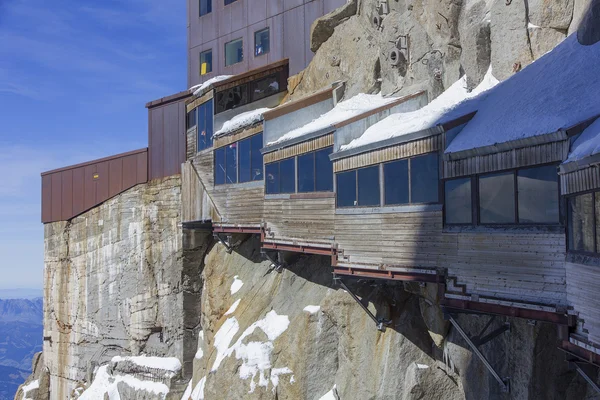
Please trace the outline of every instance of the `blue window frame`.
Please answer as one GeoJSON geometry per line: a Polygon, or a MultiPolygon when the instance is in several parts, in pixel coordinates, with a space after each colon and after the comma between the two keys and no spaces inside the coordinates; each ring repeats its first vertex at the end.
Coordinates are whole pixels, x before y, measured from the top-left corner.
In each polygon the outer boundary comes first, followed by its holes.
{"type": "Polygon", "coordinates": [[[336,174],[337,190],[337,208],[359,206],[380,206],[379,164],[368,167],[344,172],[336,174]]]}
{"type": "Polygon", "coordinates": [[[198,140],[197,147],[199,151],[212,147],[213,143],[213,101],[209,100],[198,107],[192,112],[196,112],[197,126],[197,136],[198,140]]]}
{"type": "Polygon", "coordinates": [[[386,205],[400,205],[409,203],[409,174],[408,159],[404,159],[384,164],[384,189],[385,193],[384,200],[386,205]]]}
{"type": "Polygon", "coordinates": [[[351,207],[357,205],[356,196],[357,187],[356,186],[356,171],[352,171],[344,172],[336,174],[337,192],[337,207],[351,207]]]}
{"type": "Polygon", "coordinates": [[[314,153],[309,153],[298,156],[297,160],[298,170],[298,192],[304,193],[309,192],[315,192],[315,157],[314,153]]]}
{"type": "Polygon", "coordinates": [[[215,184],[218,185],[222,184],[241,183],[253,181],[259,181],[263,179],[263,158],[260,150],[262,147],[262,133],[250,137],[233,143],[215,150],[214,154],[215,160],[215,184]]]}
{"type": "Polygon", "coordinates": [[[298,182],[298,192],[301,193],[327,191],[333,191],[333,164],[329,157],[333,150],[332,146],[320,150],[304,154],[297,156],[298,170],[297,178],[298,182]]]}
{"type": "Polygon", "coordinates": [[[295,158],[294,157],[267,164],[265,168],[266,176],[266,194],[291,193],[295,193],[295,158]]]}

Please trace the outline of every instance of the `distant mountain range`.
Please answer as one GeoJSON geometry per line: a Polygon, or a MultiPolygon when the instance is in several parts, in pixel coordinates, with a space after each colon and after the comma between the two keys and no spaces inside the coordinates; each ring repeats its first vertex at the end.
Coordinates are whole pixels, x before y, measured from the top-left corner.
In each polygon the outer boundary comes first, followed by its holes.
{"type": "Polygon", "coordinates": [[[43,293],[42,289],[21,288],[17,289],[0,289],[0,299],[32,299],[39,298],[43,297],[43,293]]]}
{"type": "Polygon", "coordinates": [[[0,299],[0,400],[12,400],[18,388],[30,374],[33,355],[42,350],[43,332],[43,299],[38,297],[34,299],[0,299]]]}

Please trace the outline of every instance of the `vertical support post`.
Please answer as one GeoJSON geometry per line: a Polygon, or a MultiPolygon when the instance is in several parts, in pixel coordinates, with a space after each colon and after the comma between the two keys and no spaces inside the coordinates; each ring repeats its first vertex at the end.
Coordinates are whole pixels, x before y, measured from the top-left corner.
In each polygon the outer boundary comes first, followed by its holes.
{"type": "Polygon", "coordinates": [[[575,368],[577,371],[586,381],[596,392],[600,394],[600,387],[584,372],[578,364],[574,363],[575,368]]]}

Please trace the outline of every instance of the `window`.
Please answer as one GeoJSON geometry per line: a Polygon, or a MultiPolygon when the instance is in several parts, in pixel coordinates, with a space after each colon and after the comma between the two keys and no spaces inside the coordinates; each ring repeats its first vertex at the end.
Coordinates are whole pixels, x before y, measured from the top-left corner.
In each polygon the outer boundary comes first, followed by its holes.
{"type": "Polygon", "coordinates": [[[199,2],[200,16],[206,15],[212,11],[212,0],[200,0],[199,2]]]}
{"type": "Polygon", "coordinates": [[[368,206],[380,206],[380,200],[379,171],[379,165],[368,167],[336,174],[337,184],[337,207],[368,206]]]}
{"type": "Polygon", "coordinates": [[[412,203],[435,203],[439,202],[438,189],[438,157],[437,153],[432,153],[424,155],[390,162],[383,165],[384,171],[384,197],[385,205],[400,205],[412,203]]]}
{"type": "Polygon", "coordinates": [[[298,170],[298,192],[302,193],[320,191],[333,191],[333,163],[328,159],[333,150],[332,146],[331,147],[297,156],[298,170]]]}
{"type": "Polygon", "coordinates": [[[247,84],[244,84],[216,93],[216,114],[221,112],[239,107],[248,103],[248,93],[247,84]]]}
{"type": "Polygon", "coordinates": [[[445,184],[445,220],[447,224],[468,224],[472,223],[472,211],[471,178],[463,178],[446,181],[445,184]]]}
{"type": "Polygon", "coordinates": [[[560,224],[558,177],[556,166],[540,166],[542,167],[526,168],[504,172],[493,173],[447,181],[445,183],[445,216],[447,224],[480,224],[484,225],[505,224],[560,224]],[[476,185],[474,190],[477,194],[476,205],[476,221],[471,217],[472,203],[471,197],[472,185],[476,185]]]}
{"type": "Polygon", "coordinates": [[[595,206],[596,200],[596,193],[589,193],[569,198],[568,204],[568,232],[569,250],[581,252],[596,252],[597,250],[594,232],[598,213],[595,206]]]}
{"type": "Polygon", "coordinates": [[[214,177],[216,185],[225,184],[250,182],[251,181],[258,181],[263,179],[263,159],[260,150],[262,147],[262,133],[250,137],[220,148],[215,150],[215,164],[214,177]]]}
{"type": "Polygon", "coordinates": [[[479,179],[479,200],[480,224],[511,224],[515,223],[515,196],[514,173],[510,172],[508,173],[500,173],[481,176],[479,179]]]}
{"type": "Polygon", "coordinates": [[[294,157],[267,164],[265,168],[266,176],[266,194],[291,193],[295,193],[295,158],[294,157]]]}
{"type": "Polygon", "coordinates": [[[200,76],[205,75],[212,72],[212,49],[210,50],[204,51],[200,53],[200,76]]]}
{"type": "Polygon", "coordinates": [[[224,4],[225,6],[231,4],[236,1],[238,0],[224,0],[224,4]]]}
{"type": "Polygon", "coordinates": [[[199,151],[212,147],[213,141],[213,102],[214,101],[210,100],[197,107],[194,111],[196,114],[198,129],[197,135],[198,139],[198,144],[197,146],[199,151]]]}
{"type": "Polygon", "coordinates": [[[195,109],[187,113],[187,119],[186,123],[187,127],[188,130],[192,128],[196,127],[196,121],[197,113],[197,109],[195,109]]]}
{"type": "Polygon", "coordinates": [[[257,101],[266,97],[285,91],[287,87],[287,70],[283,70],[263,78],[220,91],[215,94],[216,98],[215,102],[216,114],[245,105],[251,102],[257,101]]]}
{"type": "Polygon", "coordinates": [[[225,44],[225,66],[229,66],[243,61],[243,41],[240,37],[239,39],[234,40],[225,44]]]}
{"type": "Polygon", "coordinates": [[[254,38],[255,40],[255,56],[259,56],[268,53],[270,49],[269,28],[265,28],[265,29],[255,32],[254,38]]]}
{"type": "Polygon", "coordinates": [[[557,177],[556,167],[552,166],[526,169],[518,171],[517,177],[518,187],[518,214],[520,223],[559,223],[559,191],[557,177]]]}
{"type": "Polygon", "coordinates": [[[262,79],[256,81],[252,83],[251,96],[253,102],[262,99],[280,92],[280,87],[278,79],[278,76],[275,74],[262,79]]]}

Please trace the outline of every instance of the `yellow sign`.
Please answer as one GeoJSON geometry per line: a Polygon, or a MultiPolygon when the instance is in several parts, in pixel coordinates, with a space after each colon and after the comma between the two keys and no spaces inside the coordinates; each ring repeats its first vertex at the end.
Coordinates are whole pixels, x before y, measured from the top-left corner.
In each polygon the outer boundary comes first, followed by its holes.
{"type": "Polygon", "coordinates": [[[93,177],[93,179],[98,179],[99,178],[99,174],[94,174],[93,177]]]}
{"type": "Polygon", "coordinates": [[[205,62],[201,64],[201,69],[200,74],[203,75],[207,74],[207,63],[205,62]]]}

